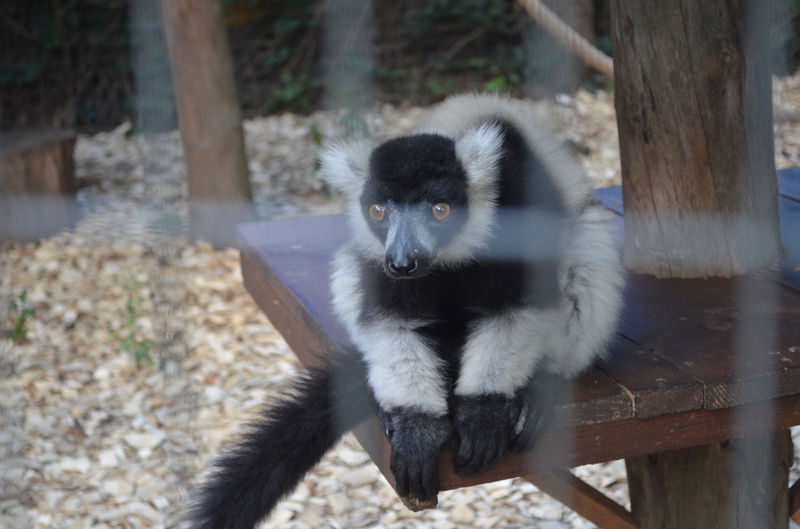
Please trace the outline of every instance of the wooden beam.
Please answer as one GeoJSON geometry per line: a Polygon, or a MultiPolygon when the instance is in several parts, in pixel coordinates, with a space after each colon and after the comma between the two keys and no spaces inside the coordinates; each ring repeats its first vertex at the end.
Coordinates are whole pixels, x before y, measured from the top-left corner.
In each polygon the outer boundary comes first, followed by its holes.
{"type": "Polygon", "coordinates": [[[240,112],[234,80],[232,63],[222,9],[222,2],[218,0],[161,0],[162,13],[174,80],[180,126],[188,172],[190,202],[190,231],[193,236],[210,241],[216,246],[228,246],[234,243],[234,229],[237,224],[254,219],[240,112]]]}
{"type": "Polygon", "coordinates": [[[570,508],[602,529],[639,529],[630,513],[617,503],[566,470],[559,470],[536,474],[524,477],[543,492],[570,508]]]}

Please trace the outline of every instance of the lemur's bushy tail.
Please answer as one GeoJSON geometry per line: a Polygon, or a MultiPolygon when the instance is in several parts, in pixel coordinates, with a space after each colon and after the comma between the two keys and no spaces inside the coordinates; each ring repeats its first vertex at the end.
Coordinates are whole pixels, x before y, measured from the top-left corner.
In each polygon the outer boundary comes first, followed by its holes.
{"type": "Polygon", "coordinates": [[[194,503],[187,517],[193,529],[249,529],[265,518],[282,498],[293,490],[306,474],[338,441],[342,435],[368,417],[375,405],[366,381],[366,366],[357,354],[336,355],[329,368],[307,369],[298,376],[288,394],[266,408],[235,444],[214,463],[215,469],[195,496],[194,503]]]}

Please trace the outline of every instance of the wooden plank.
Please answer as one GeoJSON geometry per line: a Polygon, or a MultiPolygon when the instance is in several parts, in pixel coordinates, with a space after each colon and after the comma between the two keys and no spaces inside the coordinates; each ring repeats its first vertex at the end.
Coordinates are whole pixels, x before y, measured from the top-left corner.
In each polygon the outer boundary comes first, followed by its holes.
{"type": "Polygon", "coordinates": [[[617,503],[595,489],[566,470],[551,471],[523,477],[542,491],[555,499],[595,524],[601,529],[639,529],[630,513],[617,503]]]}
{"type": "MultiPolygon", "coordinates": [[[[785,314],[775,321],[767,316],[778,328],[788,334],[782,342],[778,340],[772,353],[782,353],[774,356],[773,361],[760,362],[762,370],[742,369],[734,344],[743,338],[732,331],[736,328],[735,316],[746,317],[731,299],[735,294],[736,287],[732,284],[722,289],[727,291],[726,306],[706,307],[703,314],[694,314],[705,321],[705,325],[718,330],[720,326],[728,326],[727,344],[720,347],[720,340],[716,339],[716,350],[728,351],[726,364],[708,367],[727,368],[732,376],[742,376],[736,380],[721,380],[701,376],[702,381],[710,384],[707,393],[709,408],[722,407],[792,393],[800,389],[796,362],[798,347],[796,338],[791,336],[792,325],[796,325],[796,318],[785,314]]],[[[769,277],[794,290],[800,291],[800,204],[794,200],[800,193],[800,170],[791,169],[778,172],[781,196],[779,202],[783,227],[782,240],[788,254],[774,273],[765,272],[769,277]]],[[[622,190],[618,186],[597,191],[602,203],[617,213],[622,214],[622,190]]],[[[697,358],[686,358],[678,367],[693,374],[695,365],[704,361],[703,353],[696,348],[684,356],[697,358]]],[[[789,304],[780,311],[796,312],[797,308],[794,297],[785,292],[775,296],[774,303],[789,304]]],[[[649,343],[650,348],[671,361],[669,347],[665,350],[659,348],[657,343],[649,343]]],[[[711,352],[705,356],[710,362],[718,363],[719,357],[711,352]]],[[[662,337],[665,343],[671,342],[669,337],[682,332],[661,331],[669,334],[662,337]]],[[[751,337],[750,344],[756,351],[759,346],[758,337],[751,337]]],[[[625,311],[627,315],[641,315],[635,307],[625,311]]],[[[693,333],[695,343],[700,344],[701,331],[693,333]]],[[[650,327],[648,331],[651,338],[660,331],[650,327]]],[[[627,291],[639,293],[639,286],[633,285],[627,291]]],[[[641,339],[642,335],[628,334],[633,340],[641,339]]],[[[714,293],[707,288],[705,292],[711,300],[714,293]]],[[[747,358],[759,360],[759,355],[746,355],[747,358]]],[[[772,340],[767,339],[759,345],[764,346],[772,340]]],[[[680,350],[685,345],[672,343],[680,350]]],[[[755,319],[757,315],[750,313],[750,319],[755,319]]],[[[691,330],[687,328],[683,330],[683,335],[691,330]]],[[[769,313],[768,309],[762,312],[762,316],[769,313]]],[[[675,313],[665,319],[675,318],[675,313]]],[[[663,314],[657,321],[665,320],[663,314]]],[[[639,325],[646,318],[639,318],[639,325]]],[[[676,317],[688,318],[685,314],[676,317]]],[[[690,291],[696,287],[686,287],[690,291]]]]}
{"type": "MultiPolygon", "coordinates": [[[[795,199],[782,196],[779,200],[782,224],[782,241],[785,251],[783,258],[771,272],[775,272],[769,276],[800,294],[800,197],[795,199]]],[[[796,190],[800,193],[800,177],[795,184],[796,190]]]]}
{"type": "Polygon", "coordinates": [[[63,195],[74,196],[76,191],[74,172],[73,154],[76,134],[72,131],[57,129],[35,129],[16,133],[0,134],[0,193],[15,195],[63,195]]]}
{"type": "MultiPolygon", "coordinates": [[[[736,333],[749,312],[738,307],[737,281],[724,279],[696,280],[658,280],[632,274],[621,332],[645,351],[648,366],[660,368],[648,382],[641,380],[641,374],[646,372],[637,355],[613,355],[603,366],[603,371],[629,390],[635,410],[643,417],[691,409],[699,392],[693,378],[707,385],[705,406],[713,409],[800,391],[800,345],[790,330],[799,328],[800,306],[796,298],[784,292],[775,292],[779,308],[754,306],[755,316],[771,318],[779,333],[775,346],[756,354],[736,355],[735,349],[757,351],[766,344],[762,336],[741,336],[736,333]]],[[[327,268],[331,253],[344,238],[344,218],[331,215],[312,222],[306,219],[286,219],[274,223],[245,225],[242,230],[258,261],[271,263],[261,268],[261,275],[272,274],[271,281],[284,285],[298,300],[294,310],[308,314],[299,322],[312,327],[317,321],[323,332],[340,345],[348,343],[345,334],[330,312],[327,268]]],[[[620,420],[629,416],[620,391],[608,383],[587,380],[577,399],[585,409],[574,406],[572,412],[577,425],[608,420],[620,420]],[[587,389],[605,386],[604,395],[586,393],[587,389]]]]}
{"type": "MultiPolygon", "coordinates": [[[[303,321],[309,324],[319,336],[326,335],[341,348],[349,343],[346,333],[336,319],[332,311],[329,286],[330,260],[333,253],[343,242],[346,234],[344,215],[325,216],[274,220],[269,222],[250,223],[239,226],[238,230],[241,238],[243,251],[273,287],[285,289],[285,294],[279,301],[286,308],[302,315],[303,321]]],[[[265,300],[260,297],[255,300],[261,305],[265,300]]]]}
{"type": "Polygon", "coordinates": [[[76,137],[76,133],[71,130],[51,128],[38,128],[18,131],[11,133],[0,134],[0,158],[6,158],[38,150],[53,145],[64,143],[64,142],[73,143],[76,137]]]}
{"type": "Polygon", "coordinates": [[[610,186],[609,187],[597,188],[594,193],[603,205],[618,215],[622,216],[624,211],[623,206],[622,186],[610,186]]]}
{"type": "MultiPolygon", "coordinates": [[[[617,360],[621,366],[613,367],[613,354],[606,366],[591,371],[577,381],[562,399],[562,405],[570,402],[575,414],[567,413],[569,405],[560,407],[550,431],[544,434],[532,452],[527,454],[509,454],[474,478],[461,478],[454,473],[450,453],[443,453],[440,468],[443,490],[541,472],[685,447],[722,440],[752,431],[740,423],[731,423],[727,410],[708,411],[703,409],[643,419],[632,418],[631,403],[638,402],[642,409],[653,405],[645,399],[651,397],[647,384],[630,382],[630,398],[607,374],[614,371],[620,379],[635,380],[624,372],[630,368],[622,356],[617,360]],[[599,411],[592,419],[593,410],[599,411]]],[[[312,219],[293,219],[245,225],[240,228],[243,241],[243,272],[248,290],[301,357],[309,350],[312,363],[317,356],[346,343],[346,336],[330,313],[327,266],[331,254],[344,237],[344,218],[339,216],[312,219]]],[[[389,480],[388,445],[375,419],[358,427],[355,433],[389,480]]],[[[775,428],[800,424],[800,395],[775,400],[775,428]]],[[[773,413],[769,403],[758,403],[739,408],[756,414],[773,413]]],[[[657,315],[646,314],[636,326],[658,335],[658,326],[650,327],[657,315]]],[[[671,372],[672,384],[681,392],[685,383],[678,374],[671,372]]],[[[644,370],[652,358],[649,353],[641,357],[648,361],[635,360],[644,370]]],[[[712,327],[726,326],[713,318],[705,318],[712,327]]],[[[667,364],[656,365],[656,372],[671,371],[667,364]]],[[[635,305],[630,316],[635,322],[637,314],[635,305]]],[[[685,402],[665,397],[663,402],[685,402]]],[[[674,317],[669,313],[661,317],[667,320],[674,317]]],[[[669,338],[671,329],[661,335],[669,338]]],[[[691,390],[682,397],[690,398],[691,390]]]]}
{"type": "Polygon", "coordinates": [[[588,371],[562,389],[554,411],[554,423],[560,429],[569,429],[589,425],[623,420],[633,418],[633,403],[628,393],[606,373],[594,366],[588,371]]]}
{"type": "Polygon", "coordinates": [[[320,326],[309,315],[307,311],[298,308],[300,304],[289,290],[281,287],[279,282],[269,280],[251,254],[242,252],[241,264],[244,286],[273,325],[284,338],[291,349],[305,366],[321,366],[329,353],[336,346],[320,326]]]}
{"type": "MultiPolygon", "coordinates": [[[[711,383],[707,394],[709,408],[719,407],[792,393],[798,390],[797,355],[798,348],[795,337],[791,337],[791,329],[796,328],[796,319],[785,314],[773,322],[784,337],[783,342],[778,340],[772,353],[776,353],[774,360],[780,358],[780,362],[761,362],[762,372],[742,373],[741,365],[735,368],[744,378],[734,381],[716,381],[703,377],[703,381],[711,383]]],[[[778,172],[782,196],[779,201],[783,226],[782,239],[787,255],[777,272],[769,276],[794,290],[800,291],[800,203],[786,197],[800,195],[800,171],[793,170],[778,172]]],[[[729,326],[731,331],[735,328],[736,322],[732,320],[738,309],[729,298],[726,307],[706,308],[706,324],[712,327],[729,326]]],[[[621,188],[605,188],[599,195],[602,202],[616,212],[621,213],[621,188]]],[[[728,368],[732,368],[730,360],[742,356],[758,360],[758,355],[731,355],[736,339],[735,333],[728,332],[727,344],[722,347],[728,354],[728,368]]],[[[778,309],[790,312],[798,310],[793,296],[781,293],[775,303],[788,303],[788,308],[778,309]]],[[[750,337],[751,347],[758,348],[758,337],[750,337]]],[[[707,355],[707,361],[715,362],[720,359],[713,354],[707,355]]],[[[653,317],[664,319],[663,311],[659,310],[653,317]]],[[[639,310],[633,309],[625,313],[639,314],[639,310]]],[[[687,352],[687,356],[694,356],[698,351],[687,352]]],[[[637,290],[638,286],[631,286],[628,291],[637,290]]],[[[668,356],[662,349],[657,353],[668,356]]],[[[703,362],[704,358],[698,358],[697,362],[703,362]]],[[[687,363],[696,361],[686,358],[687,363]]],[[[655,350],[656,344],[650,344],[655,350]]],[[[684,369],[690,366],[682,365],[684,369]]],[[[671,315],[665,319],[675,317],[671,315]]]]}
{"type": "Polygon", "coordinates": [[[667,410],[671,412],[690,411],[704,406],[704,387],[701,382],[658,355],[620,336],[611,347],[612,352],[609,357],[598,362],[598,366],[624,388],[633,402],[633,416],[640,418],[648,418],[662,414],[667,410]]]}
{"type": "Polygon", "coordinates": [[[501,480],[512,476],[513,468],[527,468],[530,474],[551,470],[646,455],[671,450],[676,450],[741,437],[756,435],[800,424],[800,395],[791,395],[776,399],[748,404],[731,409],[711,410],[702,409],[644,419],[634,419],[588,426],[566,431],[545,433],[530,453],[507,455],[490,469],[501,480]],[[769,421],[758,420],[764,417],[771,417],[769,421]],[[743,420],[732,420],[733,416],[743,420]]]}
{"type": "Polygon", "coordinates": [[[642,347],[652,351],[706,385],[705,407],[715,409],[800,392],[800,336],[796,333],[800,326],[800,298],[785,291],[772,282],[748,276],[729,279],[717,278],[691,280],[679,279],[656,279],[649,276],[630,274],[626,298],[626,307],[620,326],[621,333],[642,347]]]}
{"type": "Polygon", "coordinates": [[[800,202],[800,168],[796,167],[781,170],[777,172],[778,180],[778,191],[781,196],[800,202]]]}
{"type": "Polygon", "coordinates": [[[458,477],[453,470],[452,456],[448,451],[442,454],[439,467],[442,490],[447,490],[583,465],[628,458],[724,441],[736,437],[752,436],[800,424],[800,395],[791,395],[773,400],[748,404],[731,409],[713,410],[702,409],[644,419],[631,419],[585,426],[567,430],[550,430],[544,433],[531,451],[520,454],[507,454],[478,475],[470,478],[458,477]],[[771,417],[769,421],[757,420],[763,417],[771,417]],[[744,420],[731,420],[741,416],[744,420]]]}

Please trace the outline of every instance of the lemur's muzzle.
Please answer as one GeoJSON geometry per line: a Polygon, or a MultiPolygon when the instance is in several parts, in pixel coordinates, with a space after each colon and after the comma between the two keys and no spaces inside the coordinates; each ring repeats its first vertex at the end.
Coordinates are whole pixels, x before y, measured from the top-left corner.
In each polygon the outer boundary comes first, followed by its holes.
{"type": "Polygon", "coordinates": [[[399,218],[391,227],[386,243],[386,253],[384,261],[384,269],[388,276],[394,279],[410,279],[422,277],[429,272],[429,252],[420,241],[414,226],[420,223],[408,222],[407,219],[399,218]]]}

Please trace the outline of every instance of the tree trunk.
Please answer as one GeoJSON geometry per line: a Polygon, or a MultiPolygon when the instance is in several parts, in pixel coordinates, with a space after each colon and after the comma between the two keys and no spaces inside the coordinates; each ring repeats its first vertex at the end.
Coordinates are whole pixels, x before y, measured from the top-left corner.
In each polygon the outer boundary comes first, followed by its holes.
{"type": "Polygon", "coordinates": [[[612,4],[612,33],[616,74],[615,93],[622,161],[623,195],[625,206],[625,265],[633,270],[662,277],[731,276],[771,265],[779,255],[779,224],[773,146],[770,62],[769,58],[771,1],[741,0],[653,0],[630,2],[614,0],[612,4]]]}
{"type": "Polygon", "coordinates": [[[178,113],[188,171],[190,203],[190,231],[193,236],[210,241],[216,246],[227,246],[234,242],[234,225],[254,218],[239,106],[235,89],[233,69],[220,0],[161,0],[162,12],[176,90],[178,113]]]}

